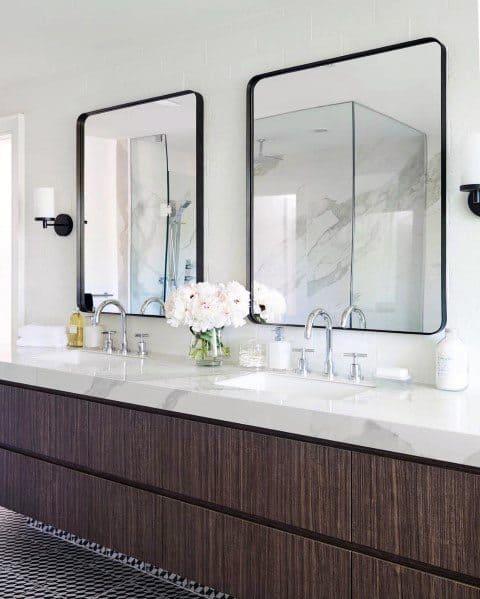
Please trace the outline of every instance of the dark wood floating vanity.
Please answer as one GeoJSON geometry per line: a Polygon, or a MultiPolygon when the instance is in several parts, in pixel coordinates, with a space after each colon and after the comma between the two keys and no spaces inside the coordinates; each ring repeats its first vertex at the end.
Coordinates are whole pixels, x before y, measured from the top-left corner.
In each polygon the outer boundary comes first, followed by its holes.
{"type": "Polygon", "coordinates": [[[240,599],[444,599],[480,599],[480,470],[290,436],[107,401],[6,383],[0,385],[0,504],[14,510],[229,593],[240,599]]]}

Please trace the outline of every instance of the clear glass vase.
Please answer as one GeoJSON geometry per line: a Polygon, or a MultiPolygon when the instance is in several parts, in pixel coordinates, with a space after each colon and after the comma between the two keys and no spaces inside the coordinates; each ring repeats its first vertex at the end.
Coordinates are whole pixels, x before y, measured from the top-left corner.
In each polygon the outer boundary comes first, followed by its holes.
{"type": "Polygon", "coordinates": [[[222,329],[211,329],[207,331],[199,333],[192,331],[192,342],[190,348],[189,355],[198,366],[219,366],[223,363],[223,359],[230,356],[230,348],[224,345],[222,339],[222,329]]]}

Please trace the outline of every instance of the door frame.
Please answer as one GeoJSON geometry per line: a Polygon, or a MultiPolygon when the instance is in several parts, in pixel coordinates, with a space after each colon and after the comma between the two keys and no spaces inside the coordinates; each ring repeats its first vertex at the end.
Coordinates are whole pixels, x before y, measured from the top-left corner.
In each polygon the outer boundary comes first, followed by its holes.
{"type": "Polygon", "coordinates": [[[0,116],[0,135],[10,134],[12,139],[12,216],[11,220],[12,236],[11,259],[11,303],[12,307],[11,320],[11,343],[12,349],[16,342],[18,328],[25,323],[25,300],[24,296],[25,282],[25,130],[23,113],[6,116],[0,116]]]}

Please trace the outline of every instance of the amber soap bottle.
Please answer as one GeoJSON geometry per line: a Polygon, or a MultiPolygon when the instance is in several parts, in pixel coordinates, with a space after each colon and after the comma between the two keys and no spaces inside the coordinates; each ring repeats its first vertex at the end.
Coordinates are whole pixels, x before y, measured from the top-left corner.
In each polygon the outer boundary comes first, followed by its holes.
{"type": "Polygon", "coordinates": [[[67,328],[68,346],[71,347],[83,347],[83,332],[84,326],[83,317],[78,309],[71,314],[67,328]]]}

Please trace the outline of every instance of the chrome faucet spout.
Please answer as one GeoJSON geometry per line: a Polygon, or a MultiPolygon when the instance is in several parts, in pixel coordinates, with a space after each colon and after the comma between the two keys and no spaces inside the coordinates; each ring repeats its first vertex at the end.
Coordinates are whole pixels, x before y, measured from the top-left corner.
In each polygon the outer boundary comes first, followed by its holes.
{"type": "Polygon", "coordinates": [[[122,336],[121,351],[122,355],[128,355],[127,331],[126,318],[126,313],[125,309],[121,303],[117,300],[113,299],[107,299],[102,302],[98,307],[95,313],[94,323],[98,325],[100,320],[100,317],[105,308],[110,305],[117,307],[120,312],[121,322],[121,332],[122,336]]]}
{"type": "Polygon", "coordinates": [[[364,312],[358,307],[354,305],[351,305],[346,308],[342,314],[341,319],[341,328],[347,328],[350,317],[352,313],[357,314],[359,320],[360,328],[365,330],[366,326],[366,318],[364,312]]]}
{"type": "Polygon", "coordinates": [[[165,314],[165,307],[164,302],[161,298],[154,296],[146,299],[143,303],[140,310],[141,315],[144,315],[147,309],[150,305],[154,303],[158,303],[160,307],[160,315],[165,314]]]}
{"type": "Polygon", "coordinates": [[[317,308],[310,313],[307,318],[304,334],[305,340],[310,340],[312,335],[313,326],[317,317],[321,317],[325,323],[326,335],[326,354],[323,374],[331,379],[334,374],[332,341],[332,328],[333,324],[332,319],[328,312],[322,308],[317,308]]]}

